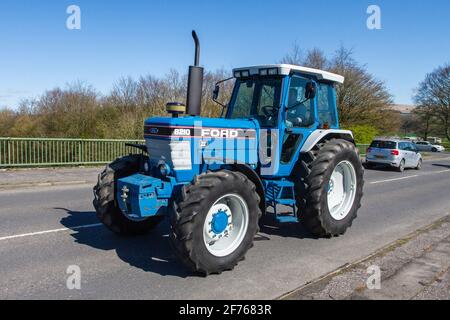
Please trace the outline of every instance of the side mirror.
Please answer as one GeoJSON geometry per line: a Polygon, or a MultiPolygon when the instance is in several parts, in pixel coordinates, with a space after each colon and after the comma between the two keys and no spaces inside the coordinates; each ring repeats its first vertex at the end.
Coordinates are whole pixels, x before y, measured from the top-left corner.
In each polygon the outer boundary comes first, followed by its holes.
{"type": "Polygon", "coordinates": [[[213,100],[217,100],[219,95],[220,89],[219,85],[216,85],[213,91],[213,100]]]}
{"type": "Polygon", "coordinates": [[[316,87],[314,83],[314,82],[311,81],[307,83],[305,89],[305,99],[314,99],[314,98],[316,94],[316,87]]]}

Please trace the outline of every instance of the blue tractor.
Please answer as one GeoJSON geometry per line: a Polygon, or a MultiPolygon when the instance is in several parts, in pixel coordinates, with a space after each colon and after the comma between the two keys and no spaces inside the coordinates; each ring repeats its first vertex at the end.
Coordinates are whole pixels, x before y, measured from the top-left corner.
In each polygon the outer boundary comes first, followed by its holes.
{"type": "MultiPolygon", "coordinates": [[[[363,169],[351,131],[339,129],[335,86],[344,82],[344,77],[326,71],[286,64],[245,67],[233,70],[234,89],[229,103],[223,106],[223,115],[219,118],[200,117],[203,76],[203,69],[199,65],[199,43],[197,35],[193,32],[196,50],[194,66],[189,66],[187,101],[186,106],[180,103],[167,103],[167,110],[172,116],[146,119],[144,129],[146,145],[134,145],[142,151],[118,159],[106,166],[94,188],[95,198],[93,202],[100,221],[113,232],[122,235],[133,235],[148,232],[166,217],[170,218],[170,238],[178,255],[185,264],[196,272],[207,275],[233,269],[252,246],[254,237],[259,230],[259,220],[270,206],[270,214],[281,223],[303,223],[316,237],[332,237],[344,234],[356,217],[363,193],[363,169]]],[[[217,85],[212,96],[216,103],[220,85],[217,85]]]]}

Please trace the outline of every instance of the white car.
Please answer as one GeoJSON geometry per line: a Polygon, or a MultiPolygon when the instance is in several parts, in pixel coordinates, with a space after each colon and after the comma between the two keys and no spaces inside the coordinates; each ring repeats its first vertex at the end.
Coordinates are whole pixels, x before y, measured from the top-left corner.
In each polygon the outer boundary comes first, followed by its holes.
{"type": "Polygon", "coordinates": [[[445,151],[445,148],[442,146],[433,144],[427,141],[417,141],[419,142],[415,142],[415,144],[418,150],[421,151],[437,152],[441,152],[445,151]]]}
{"type": "Polygon", "coordinates": [[[405,140],[379,138],[381,139],[375,139],[367,150],[366,157],[366,166],[369,168],[375,165],[380,165],[389,166],[395,168],[400,172],[403,172],[405,168],[413,168],[420,170],[422,166],[422,156],[416,147],[413,143],[405,140]]]}

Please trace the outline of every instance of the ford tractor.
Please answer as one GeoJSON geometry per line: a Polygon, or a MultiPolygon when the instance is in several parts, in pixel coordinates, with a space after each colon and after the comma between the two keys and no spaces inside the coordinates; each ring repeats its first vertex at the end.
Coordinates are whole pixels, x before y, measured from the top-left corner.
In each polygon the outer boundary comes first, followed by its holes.
{"type": "Polygon", "coordinates": [[[332,237],[344,234],[357,216],[363,192],[363,168],[351,131],[339,129],[336,95],[336,86],[345,82],[342,76],[325,71],[294,65],[282,64],[254,66],[234,69],[231,80],[235,83],[229,102],[225,104],[218,101],[220,82],[213,91],[213,99],[224,107],[220,118],[200,117],[204,69],[199,66],[200,47],[197,35],[192,32],[195,43],[195,64],[189,67],[186,105],[175,102],[166,104],[170,116],[148,118],[144,125],[145,145],[135,145],[137,152],[118,159],[109,164],[99,176],[98,183],[94,188],[95,198],[93,202],[99,219],[111,231],[120,235],[144,234],[154,228],[167,216],[170,220],[170,239],[180,259],[195,272],[206,275],[233,269],[252,246],[254,237],[259,231],[259,221],[262,215],[270,215],[280,223],[301,223],[316,237],[332,237]]]}

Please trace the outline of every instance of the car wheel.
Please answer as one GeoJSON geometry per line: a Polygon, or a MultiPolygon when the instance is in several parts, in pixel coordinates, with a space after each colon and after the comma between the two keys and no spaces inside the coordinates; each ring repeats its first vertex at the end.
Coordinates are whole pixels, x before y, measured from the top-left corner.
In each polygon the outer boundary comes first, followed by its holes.
{"type": "Polygon", "coordinates": [[[438,151],[437,148],[432,148],[431,152],[432,151],[433,152],[437,152],[438,151]]]}
{"type": "Polygon", "coordinates": [[[374,164],[370,162],[365,162],[364,165],[365,168],[370,169],[374,167],[374,164]]]}
{"type": "Polygon", "coordinates": [[[418,163],[415,169],[417,170],[421,170],[423,161],[424,160],[420,159],[419,158],[418,163]]]}
{"type": "Polygon", "coordinates": [[[400,172],[404,172],[405,166],[405,161],[404,159],[402,160],[401,161],[398,167],[397,166],[397,171],[400,172]]]}

